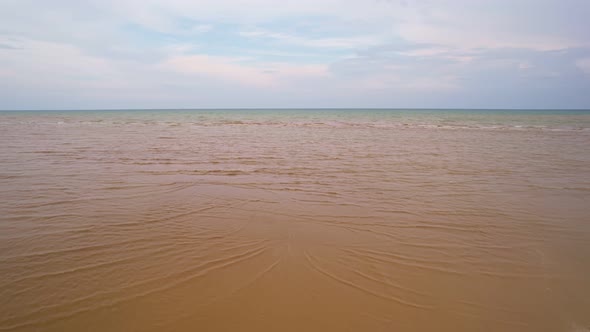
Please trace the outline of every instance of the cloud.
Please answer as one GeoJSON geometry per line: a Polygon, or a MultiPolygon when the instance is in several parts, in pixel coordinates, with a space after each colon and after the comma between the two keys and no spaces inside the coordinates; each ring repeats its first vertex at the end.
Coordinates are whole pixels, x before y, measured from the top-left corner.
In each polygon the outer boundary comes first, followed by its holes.
{"type": "Polygon", "coordinates": [[[0,44],[0,50],[16,50],[20,49],[20,48],[7,44],[0,44]]]}
{"type": "Polygon", "coordinates": [[[446,48],[425,44],[414,44],[407,43],[401,46],[397,45],[383,46],[368,49],[355,56],[336,62],[330,67],[333,75],[344,81],[355,81],[369,91],[383,91],[383,93],[411,95],[420,91],[428,94],[428,98],[438,95],[446,98],[466,107],[483,107],[477,105],[489,105],[489,107],[559,107],[564,104],[567,96],[567,103],[581,107],[587,104],[590,99],[584,91],[590,88],[590,79],[582,74],[580,69],[586,70],[587,62],[582,57],[590,55],[590,48],[574,48],[556,51],[546,51],[523,48],[477,49],[446,48]]]}
{"type": "Polygon", "coordinates": [[[270,39],[282,43],[314,48],[326,48],[349,49],[357,49],[379,44],[382,41],[376,36],[360,36],[342,37],[320,38],[307,38],[295,35],[283,33],[278,33],[262,29],[255,29],[253,30],[249,30],[239,31],[238,35],[248,38],[253,38],[270,39]]]}
{"type": "Polygon", "coordinates": [[[213,25],[207,24],[200,24],[202,25],[197,25],[190,28],[191,33],[192,32],[199,33],[205,33],[210,31],[213,29],[213,25]]]}
{"type": "Polygon", "coordinates": [[[590,3],[584,0],[522,0],[517,2],[505,0],[407,0],[403,1],[317,0],[284,1],[279,5],[273,0],[232,1],[228,0],[90,0],[86,1],[58,0],[48,3],[31,0],[4,0],[0,5],[0,108],[51,108],[70,104],[82,107],[149,107],[156,105],[175,107],[233,106],[244,107],[261,105],[291,107],[299,106],[446,107],[590,107],[590,97],[585,91],[590,88],[589,59],[590,3]]]}
{"type": "Polygon", "coordinates": [[[576,63],[577,67],[579,68],[587,74],[590,75],[590,57],[586,58],[585,58],[577,60],[576,63]]]}
{"type": "Polygon", "coordinates": [[[241,83],[248,85],[265,86],[270,86],[273,82],[272,77],[264,72],[264,71],[254,67],[242,65],[237,61],[229,58],[215,57],[204,55],[191,55],[189,56],[179,56],[173,57],[165,62],[164,66],[172,69],[178,72],[183,73],[202,75],[205,79],[218,78],[241,83]]]}
{"type": "Polygon", "coordinates": [[[3,81],[7,79],[14,83],[29,84],[40,86],[46,82],[51,82],[53,87],[57,84],[72,81],[79,83],[90,82],[90,78],[116,78],[114,70],[105,59],[85,55],[77,48],[73,46],[48,42],[25,39],[12,39],[12,47],[16,51],[0,53],[0,60],[4,67],[3,81]],[[26,77],[29,72],[32,77],[26,77]]]}
{"type": "Polygon", "coordinates": [[[409,15],[397,25],[397,30],[403,38],[417,42],[440,44],[462,48],[501,48],[506,47],[527,48],[539,50],[551,50],[574,47],[590,46],[585,30],[589,27],[587,17],[590,12],[590,3],[583,0],[567,0],[563,1],[545,0],[522,0],[518,1],[500,0],[459,1],[453,0],[439,0],[423,2],[413,1],[412,5],[416,9],[413,15],[409,15]]]}
{"type": "Polygon", "coordinates": [[[200,75],[206,79],[219,79],[251,86],[266,87],[264,88],[278,87],[290,79],[310,77],[322,77],[327,75],[326,67],[319,65],[293,65],[282,63],[247,63],[247,58],[237,58],[202,55],[183,55],[181,56],[175,56],[165,61],[162,65],[163,68],[168,68],[180,73],[195,75],[200,75]]]}

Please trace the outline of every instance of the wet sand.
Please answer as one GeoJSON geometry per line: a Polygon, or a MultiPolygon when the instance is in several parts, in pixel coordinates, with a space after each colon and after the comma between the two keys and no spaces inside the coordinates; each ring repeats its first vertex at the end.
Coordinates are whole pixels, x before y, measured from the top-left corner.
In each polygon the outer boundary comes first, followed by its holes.
{"type": "Polygon", "coordinates": [[[257,113],[165,112],[14,113],[0,116],[0,198],[0,331],[517,331],[587,331],[590,327],[590,152],[590,114],[455,114],[419,113],[399,116],[378,113],[298,112],[257,113]]]}

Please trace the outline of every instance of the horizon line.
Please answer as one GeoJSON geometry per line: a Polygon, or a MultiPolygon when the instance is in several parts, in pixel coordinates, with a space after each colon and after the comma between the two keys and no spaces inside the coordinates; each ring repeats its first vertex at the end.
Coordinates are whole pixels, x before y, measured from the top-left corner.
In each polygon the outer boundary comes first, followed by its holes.
{"type": "Polygon", "coordinates": [[[226,110],[313,110],[479,110],[486,111],[484,110],[529,111],[590,111],[590,108],[486,108],[450,107],[436,108],[414,107],[330,107],[242,107],[219,107],[203,108],[200,107],[196,108],[78,108],[56,109],[0,109],[0,112],[32,112],[83,111],[173,111],[226,110]]]}

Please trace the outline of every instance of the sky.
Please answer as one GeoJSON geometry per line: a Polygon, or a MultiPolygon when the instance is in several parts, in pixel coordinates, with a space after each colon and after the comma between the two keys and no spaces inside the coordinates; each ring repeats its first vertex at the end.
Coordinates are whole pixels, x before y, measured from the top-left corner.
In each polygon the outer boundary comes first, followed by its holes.
{"type": "Polygon", "coordinates": [[[543,108],[567,108],[590,109],[590,0],[178,0],[0,0],[0,110],[43,109],[212,108],[543,108]]]}

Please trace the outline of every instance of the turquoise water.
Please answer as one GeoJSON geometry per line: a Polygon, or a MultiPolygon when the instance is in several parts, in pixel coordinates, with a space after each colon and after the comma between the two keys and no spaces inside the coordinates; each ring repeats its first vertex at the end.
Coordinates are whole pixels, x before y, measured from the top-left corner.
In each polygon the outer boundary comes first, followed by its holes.
{"type": "Polygon", "coordinates": [[[177,121],[182,124],[201,125],[246,124],[253,125],[326,126],[341,127],[363,126],[380,128],[395,128],[412,127],[454,129],[523,130],[588,130],[590,126],[590,110],[484,110],[414,109],[410,110],[398,109],[241,109],[200,109],[198,110],[120,110],[24,111],[8,111],[0,112],[1,117],[45,118],[49,121],[56,121],[66,123],[100,115],[100,123],[115,123],[122,120],[127,123],[147,121],[177,121]]]}

